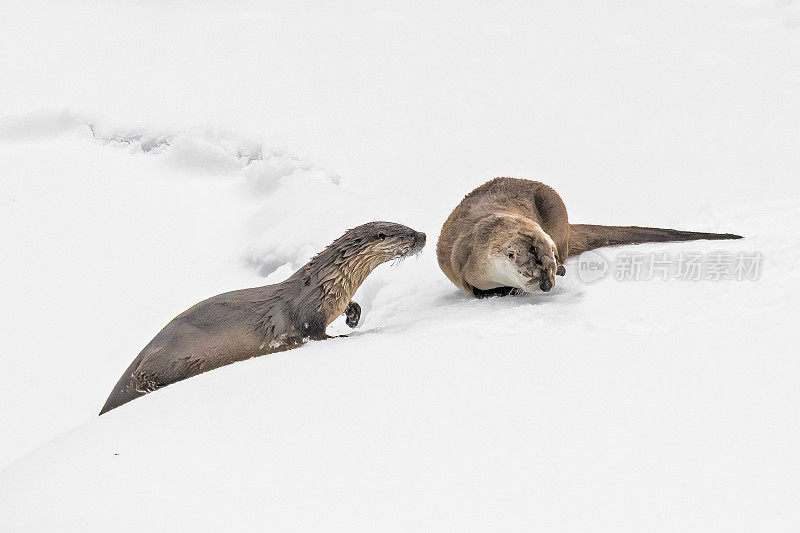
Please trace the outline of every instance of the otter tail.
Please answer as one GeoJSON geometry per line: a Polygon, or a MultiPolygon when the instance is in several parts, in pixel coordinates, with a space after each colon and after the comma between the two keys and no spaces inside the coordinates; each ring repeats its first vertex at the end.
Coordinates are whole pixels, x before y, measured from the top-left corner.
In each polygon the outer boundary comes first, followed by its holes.
{"type": "Polygon", "coordinates": [[[602,247],[656,242],[739,239],[743,237],[733,234],[720,234],[657,228],[630,226],[610,226],[583,224],[570,224],[569,256],[574,256],[586,251],[602,247]]]}

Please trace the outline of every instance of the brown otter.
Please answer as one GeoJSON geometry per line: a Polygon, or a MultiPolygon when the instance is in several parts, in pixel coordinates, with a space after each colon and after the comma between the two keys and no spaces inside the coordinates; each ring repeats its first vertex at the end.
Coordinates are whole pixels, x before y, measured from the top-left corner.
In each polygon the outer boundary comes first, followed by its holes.
{"type": "Polygon", "coordinates": [[[426,236],[403,225],[387,222],[371,222],[349,230],[282,283],[224,293],[205,300],[186,310],[166,325],[132,362],[112,391],[100,413],[104,413],[156,389],[225,365],[257,356],[286,350],[300,346],[309,339],[318,340],[328,338],[325,329],[336,317],[346,313],[348,326],[355,327],[360,317],[360,306],[350,299],[370,272],[381,263],[417,253],[425,246],[426,236]]]}
{"type": "Polygon", "coordinates": [[[549,291],[555,283],[555,275],[565,275],[563,263],[567,258],[599,247],[652,242],[685,241],[704,239],[740,239],[740,235],[708,233],[632,226],[606,226],[569,223],[564,203],[554,189],[539,182],[524,179],[496,178],[471,191],[454,210],[444,224],[437,245],[437,255],[440,268],[454,284],[472,296],[480,297],[509,294],[517,292],[549,291]]]}

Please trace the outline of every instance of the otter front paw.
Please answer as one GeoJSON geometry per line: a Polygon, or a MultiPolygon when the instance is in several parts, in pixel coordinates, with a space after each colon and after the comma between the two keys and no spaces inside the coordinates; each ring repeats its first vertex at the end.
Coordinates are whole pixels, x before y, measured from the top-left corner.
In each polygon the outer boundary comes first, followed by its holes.
{"type": "Polygon", "coordinates": [[[560,276],[564,276],[566,273],[565,267],[562,265],[558,265],[556,272],[556,275],[560,276]]]}
{"type": "Polygon", "coordinates": [[[346,319],[346,323],[350,328],[354,328],[357,326],[361,316],[361,307],[357,302],[351,301],[348,305],[345,311],[346,319]]]}

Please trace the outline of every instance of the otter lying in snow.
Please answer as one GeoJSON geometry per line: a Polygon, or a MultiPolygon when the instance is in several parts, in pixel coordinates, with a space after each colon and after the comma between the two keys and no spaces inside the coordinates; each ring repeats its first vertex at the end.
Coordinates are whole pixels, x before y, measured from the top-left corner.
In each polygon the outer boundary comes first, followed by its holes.
{"type": "Polygon", "coordinates": [[[403,225],[387,222],[371,222],[349,230],[282,283],[224,293],[202,301],[179,315],[163,328],[133,361],[113,389],[100,413],[104,413],[161,387],[231,363],[300,346],[309,339],[317,340],[327,338],[326,327],[336,318],[346,312],[348,326],[355,327],[360,317],[360,306],[350,300],[358,288],[372,270],[384,262],[418,253],[425,246],[426,236],[403,225]]]}
{"type": "Polygon", "coordinates": [[[444,224],[437,245],[437,257],[441,269],[453,283],[471,296],[482,297],[522,292],[549,291],[555,283],[555,275],[565,275],[563,263],[567,258],[599,247],[652,242],[685,241],[704,239],[740,239],[738,235],[709,233],[631,226],[606,226],[569,223],[566,208],[555,190],[539,182],[524,179],[496,178],[471,191],[454,210],[444,224]]]}

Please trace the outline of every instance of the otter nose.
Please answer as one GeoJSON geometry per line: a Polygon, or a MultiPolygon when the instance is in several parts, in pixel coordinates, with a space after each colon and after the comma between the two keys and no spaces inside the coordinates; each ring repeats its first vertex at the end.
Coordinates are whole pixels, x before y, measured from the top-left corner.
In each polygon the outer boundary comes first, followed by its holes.
{"type": "Polygon", "coordinates": [[[414,246],[420,249],[424,247],[426,243],[426,234],[421,232],[415,232],[412,236],[413,238],[414,246]]]}
{"type": "Polygon", "coordinates": [[[547,292],[551,290],[553,286],[553,284],[548,277],[543,277],[540,281],[540,282],[539,286],[542,291],[547,292]]]}

